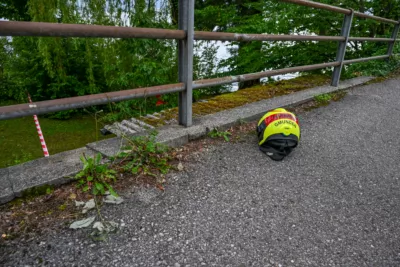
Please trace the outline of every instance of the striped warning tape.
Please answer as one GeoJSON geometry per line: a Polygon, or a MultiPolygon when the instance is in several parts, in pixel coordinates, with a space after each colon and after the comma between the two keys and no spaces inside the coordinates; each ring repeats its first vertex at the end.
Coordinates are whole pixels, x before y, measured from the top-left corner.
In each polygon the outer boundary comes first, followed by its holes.
{"type": "MultiPolygon", "coordinates": [[[[43,134],[41,130],[40,124],[38,119],[37,115],[33,115],[34,120],[39,137],[41,144],[43,152],[45,157],[49,157],[49,153],[47,148],[43,134]]],[[[33,103],[32,102],[29,92],[28,95],[29,103],[33,103]]]]}

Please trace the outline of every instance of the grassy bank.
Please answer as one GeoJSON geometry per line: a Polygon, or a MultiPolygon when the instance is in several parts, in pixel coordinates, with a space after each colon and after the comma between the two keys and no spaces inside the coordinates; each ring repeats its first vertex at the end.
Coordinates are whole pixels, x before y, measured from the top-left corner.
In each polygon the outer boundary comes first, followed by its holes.
{"type": "MultiPolygon", "coordinates": [[[[22,118],[0,121],[0,168],[14,165],[38,158],[43,157],[42,149],[32,116],[22,118]]],[[[39,118],[41,126],[49,151],[50,155],[84,146],[90,142],[96,141],[96,123],[94,117],[86,115],[66,120],[57,120],[45,118],[39,118]]],[[[104,137],[98,134],[99,141],[111,136],[104,137]]]]}

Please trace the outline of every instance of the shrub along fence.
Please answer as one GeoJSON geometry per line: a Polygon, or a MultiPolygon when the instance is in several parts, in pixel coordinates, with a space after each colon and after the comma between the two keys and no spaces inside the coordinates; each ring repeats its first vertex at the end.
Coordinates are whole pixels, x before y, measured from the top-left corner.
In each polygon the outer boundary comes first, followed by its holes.
{"type": "Polygon", "coordinates": [[[287,35],[253,34],[194,31],[194,0],[179,0],[179,15],[178,30],[171,30],[163,29],[72,24],[67,24],[32,22],[0,21],[0,36],[29,36],[52,37],[87,37],[122,38],[178,39],[179,69],[179,83],[126,90],[74,97],[0,107],[0,120],[47,113],[109,103],[170,93],[179,92],[179,124],[186,126],[192,126],[192,90],[213,86],[258,79],[281,74],[334,67],[331,86],[338,86],[343,65],[366,61],[381,59],[389,59],[392,55],[395,42],[399,31],[400,21],[393,20],[358,12],[352,10],[310,1],[300,0],[280,0],[282,1],[343,14],[344,18],[340,36],[287,35]],[[241,75],[193,81],[193,46],[194,40],[240,41],[244,42],[257,41],[316,41],[320,42],[331,41],[339,42],[335,61],[318,64],[279,69],[241,75]],[[384,23],[395,24],[391,38],[350,37],[352,22],[354,16],[378,21],[384,23]],[[385,55],[349,60],[345,60],[346,47],[349,41],[361,41],[384,42],[388,43],[387,53],[385,55]]]}

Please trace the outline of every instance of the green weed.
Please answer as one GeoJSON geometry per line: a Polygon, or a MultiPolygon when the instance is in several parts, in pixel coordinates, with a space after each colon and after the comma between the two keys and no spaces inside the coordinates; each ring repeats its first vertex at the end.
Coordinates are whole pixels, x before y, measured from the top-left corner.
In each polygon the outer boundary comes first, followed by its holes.
{"type": "Polygon", "coordinates": [[[100,153],[99,153],[92,158],[87,158],[84,153],[80,158],[83,164],[83,168],[75,177],[78,181],[77,186],[81,188],[83,192],[91,191],[93,195],[104,195],[107,189],[112,195],[117,196],[117,193],[113,189],[110,183],[116,181],[116,171],[111,169],[105,164],[101,164],[102,157],[100,153]]]}
{"type": "Polygon", "coordinates": [[[330,102],[332,98],[331,94],[320,94],[322,95],[318,95],[314,96],[314,99],[317,103],[322,104],[326,104],[330,102]]]}
{"type": "Polygon", "coordinates": [[[32,199],[39,196],[52,194],[51,193],[54,191],[54,186],[52,185],[45,185],[41,186],[38,186],[24,190],[22,193],[22,198],[25,199],[32,199]]]}
{"type": "Polygon", "coordinates": [[[231,134],[230,132],[226,131],[219,131],[218,129],[214,129],[208,133],[208,136],[212,138],[216,138],[223,137],[226,142],[229,142],[229,137],[231,134]]]}
{"type": "Polygon", "coordinates": [[[138,136],[128,139],[129,144],[124,151],[117,155],[117,158],[120,159],[123,164],[123,170],[131,173],[135,175],[138,174],[142,174],[149,175],[155,177],[157,176],[157,173],[165,174],[171,169],[171,165],[167,162],[171,159],[168,154],[168,147],[165,145],[156,142],[156,137],[157,133],[154,131],[149,134],[149,136],[138,136]]]}

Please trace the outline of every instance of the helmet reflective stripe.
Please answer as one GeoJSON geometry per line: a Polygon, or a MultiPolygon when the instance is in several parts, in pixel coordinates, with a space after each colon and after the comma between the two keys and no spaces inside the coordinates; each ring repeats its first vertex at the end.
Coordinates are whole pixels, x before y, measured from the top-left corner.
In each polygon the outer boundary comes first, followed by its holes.
{"type": "Polygon", "coordinates": [[[286,119],[292,120],[292,121],[296,122],[296,120],[295,116],[291,113],[275,113],[277,114],[272,114],[266,117],[265,120],[266,126],[267,126],[273,122],[277,120],[286,119]]]}
{"type": "MultiPolygon", "coordinates": [[[[268,119],[266,118],[275,115],[279,118],[290,118],[295,120],[297,124],[297,119],[294,114],[289,112],[282,108],[277,108],[279,109],[276,109],[266,113],[263,117],[259,120],[258,125],[260,125],[262,121],[268,119]]],[[[271,119],[273,118],[277,118],[275,117],[271,117],[271,119]]]]}

